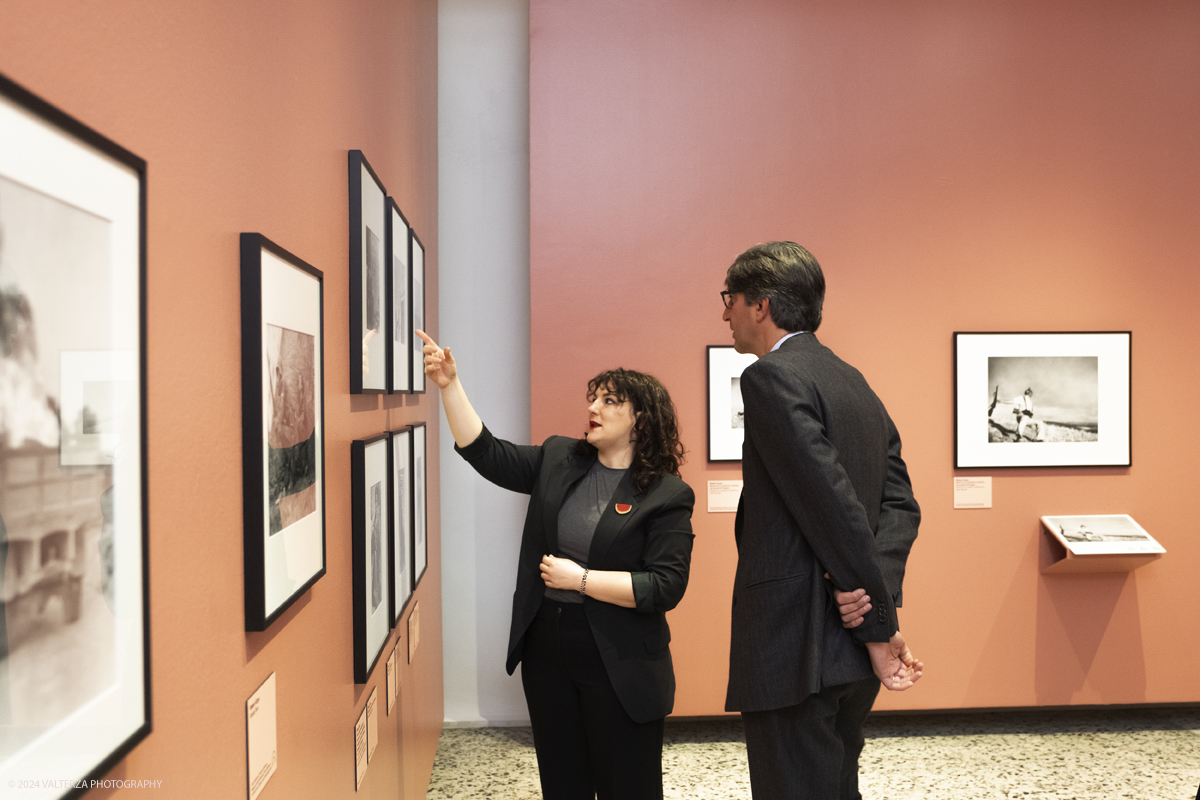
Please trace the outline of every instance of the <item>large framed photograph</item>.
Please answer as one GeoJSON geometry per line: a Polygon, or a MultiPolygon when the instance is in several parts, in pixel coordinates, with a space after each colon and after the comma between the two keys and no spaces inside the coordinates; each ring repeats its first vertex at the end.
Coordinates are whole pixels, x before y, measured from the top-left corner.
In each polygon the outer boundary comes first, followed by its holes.
{"type": "Polygon", "coordinates": [[[733,346],[719,345],[708,345],[707,351],[708,462],[741,461],[744,436],[744,412],[740,384],[740,377],[745,368],[758,359],[754,354],[739,354],[733,346]]]}
{"type": "Polygon", "coordinates": [[[387,382],[388,393],[406,393],[412,390],[411,360],[413,353],[412,342],[414,338],[409,296],[411,280],[410,269],[410,231],[407,221],[393,197],[387,199],[387,281],[386,290],[389,301],[387,305],[387,327],[390,337],[387,382]]]}
{"type": "Polygon", "coordinates": [[[323,274],[258,233],[241,234],[244,564],[245,627],[249,631],[263,631],[326,572],[323,395],[323,274]]]}
{"type": "Polygon", "coordinates": [[[397,625],[412,594],[414,585],[411,540],[413,529],[412,428],[407,427],[391,432],[389,460],[391,471],[391,490],[389,509],[390,583],[390,623],[393,628],[397,625]]]}
{"type": "Polygon", "coordinates": [[[146,162],[0,75],[0,783],[11,796],[40,799],[82,796],[88,781],[98,780],[151,730],[147,541],[145,276],[146,162]]]}
{"type": "Polygon", "coordinates": [[[989,467],[1129,466],[1131,462],[1131,332],[1037,332],[1023,333],[955,332],[954,337],[955,464],[956,468],[989,467]]]}
{"type": "Polygon", "coordinates": [[[348,156],[349,199],[350,331],[350,390],[352,394],[387,392],[388,346],[391,338],[385,330],[386,314],[385,257],[387,229],[386,190],[360,150],[350,150],[348,156]]]}
{"type": "MultiPolygon", "coordinates": [[[[410,295],[412,328],[426,330],[425,309],[425,280],[424,247],[413,230],[411,236],[411,282],[410,295]]],[[[417,393],[425,393],[425,384],[423,340],[411,334],[412,346],[411,371],[412,375],[411,391],[417,393]]]]}
{"type": "Polygon", "coordinates": [[[414,590],[425,573],[428,561],[427,522],[427,470],[426,427],[425,423],[419,423],[412,426],[412,490],[413,494],[412,541],[411,545],[413,586],[414,590]]]}
{"type": "Polygon", "coordinates": [[[366,683],[390,633],[390,603],[388,599],[389,552],[387,511],[390,493],[389,454],[389,434],[385,433],[365,440],[356,440],[351,443],[353,606],[354,673],[356,683],[366,683]]]}

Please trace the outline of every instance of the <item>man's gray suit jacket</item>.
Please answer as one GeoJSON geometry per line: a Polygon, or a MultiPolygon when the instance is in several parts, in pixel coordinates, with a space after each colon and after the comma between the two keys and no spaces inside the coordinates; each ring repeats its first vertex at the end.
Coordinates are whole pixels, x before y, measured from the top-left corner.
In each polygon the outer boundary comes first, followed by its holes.
{"type": "Polygon", "coordinates": [[[872,672],[864,642],[885,642],[899,629],[895,608],[900,605],[905,562],[918,529],[919,513],[901,452],[900,437],[884,407],[861,374],[808,333],[789,338],[779,349],[762,357],[743,372],[740,384],[744,402],[743,492],[735,524],[739,555],[733,594],[730,670],[726,711],[762,711],[795,705],[819,689],[867,678],[872,672]],[[853,630],[843,628],[833,596],[833,586],[845,591],[865,587],[873,608],[853,630]]]}

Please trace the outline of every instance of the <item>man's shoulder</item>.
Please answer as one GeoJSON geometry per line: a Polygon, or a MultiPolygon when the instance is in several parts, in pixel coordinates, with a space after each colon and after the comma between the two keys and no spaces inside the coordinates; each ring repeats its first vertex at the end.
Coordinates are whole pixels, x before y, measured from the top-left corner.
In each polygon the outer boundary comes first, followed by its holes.
{"type": "Polygon", "coordinates": [[[743,374],[750,373],[768,374],[772,373],[784,375],[795,381],[811,380],[827,369],[853,368],[817,339],[814,334],[806,333],[788,339],[777,349],[766,354],[747,367],[743,374]]]}
{"type": "Polygon", "coordinates": [[[747,384],[746,375],[750,375],[749,385],[759,384],[802,393],[806,392],[818,395],[843,397],[850,395],[878,399],[866,378],[858,369],[840,357],[811,334],[790,338],[777,350],[763,356],[743,372],[743,385],[747,384]]]}

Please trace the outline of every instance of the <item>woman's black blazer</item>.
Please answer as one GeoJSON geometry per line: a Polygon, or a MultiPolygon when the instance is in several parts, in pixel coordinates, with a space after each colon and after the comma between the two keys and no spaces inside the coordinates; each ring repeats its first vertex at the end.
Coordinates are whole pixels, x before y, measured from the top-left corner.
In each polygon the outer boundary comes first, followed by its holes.
{"type": "MultiPolygon", "coordinates": [[[[636,608],[630,609],[584,597],[583,605],[610,680],[626,712],[638,723],[665,717],[673,708],[675,682],[669,648],[670,634],[665,614],[681,600],[687,585],[693,536],[690,523],[695,493],[679,478],[668,474],[656,480],[644,494],[636,494],[628,471],[617,487],[596,528],[588,556],[588,569],[631,572],[636,608]],[[617,513],[617,506],[631,508],[625,513],[617,513]]],[[[586,457],[575,454],[576,439],[552,436],[540,446],[521,446],[496,438],[484,427],[479,437],[465,448],[455,448],[483,477],[506,489],[531,495],[521,543],[506,667],[510,675],[522,658],[525,635],[541,604],[545,588],[539,568],[543,554],[558,554],[557,527],[559,511],[569,488],[584,476],[597,458],[594,448],[586,457]]]]}

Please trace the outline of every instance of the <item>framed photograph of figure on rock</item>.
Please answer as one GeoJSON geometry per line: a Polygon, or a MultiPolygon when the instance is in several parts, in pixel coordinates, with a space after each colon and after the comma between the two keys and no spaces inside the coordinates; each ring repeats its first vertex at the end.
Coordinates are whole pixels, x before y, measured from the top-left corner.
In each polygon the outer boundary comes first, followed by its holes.
{"type": "Polygon", "coordinates": [[[326,571],[323,394],[323,274],[258,233],[241,234],[244,547],[246,631],[263,631],[326,571]]]}
{"type": "Polygon", "coordinates": [[[1131,462],[1131,332],[954,332],[954,402],[955,468],[1129,466],[1131,462]]]}
{"type": "Polygon", "coordinates": [[[351,446],[353,639],[355,683],[366,683],[390,633],[389,571],[388,512],[390,492],[390,434],[384,433],[369,439],[352,441],[351,446]]]}
{"type": "Polygon", "coordinates": [[[412,341],[414,337],[409,296],[411,279],[409,266],[410,262],[410,230],[406,219],[393,198],[389,197],[387,201],[387,274],[386,290],[389,301],[387,305],[387,328],[389,332],[387,384],[389,393],[406,393],[412,390],[411,359],[413,355],[412,341]]]}
{"type": "Polygon", "coordinates": [[[386,190],[360,150],[350,150],[348,155],[349,202],[350,376],[352,394],[387,392],[388,344],[390,336],[385,329],[386,315],[385,257],[387,228],[386,190]]]}
{"type": "Polygon", "coordinates": [[[412,565],[413,584],[414,591],[425,572],[428,562],[427,521],[427,466],[426,427],[425,423],[419,423],[412,426],[412,526],[412,565]]]}
{"type": "Polygon", "coordinates": [[[411,539],[413,529],[412,428],[406,427],[390,433],[389,461],[391,476],[391,491],[389,505],[390,587],[390,623],[393,628],[398,623],[413,592],[413,572],[411,539]]]}
{"type": "Polygon", "coordinates": [[[83,795],[89,782],[101,778],[150,732],[146,406],[146,162],[18,85],[0,76],[0,784],[8,796],[42,800],[83,795]]]}

